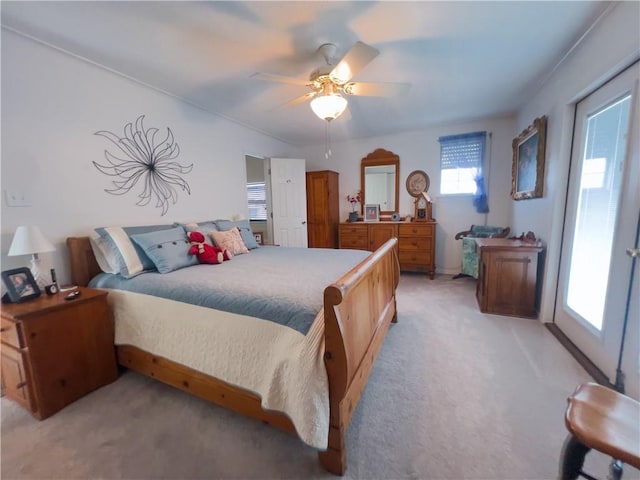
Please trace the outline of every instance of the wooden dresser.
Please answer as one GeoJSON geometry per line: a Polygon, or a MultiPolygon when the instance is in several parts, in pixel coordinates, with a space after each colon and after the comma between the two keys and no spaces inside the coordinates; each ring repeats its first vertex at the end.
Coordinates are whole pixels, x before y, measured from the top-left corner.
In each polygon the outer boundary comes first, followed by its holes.
{"type": "Polygon", "coordinates": [[[306,172],[307,216],[308,247],[323,248],[337,248],[338,242],[339,200],[338,172],[326,170],[325,171],[306,172]]]}
{"type": "Polygon", "coordinates": [[[537,317],[535,299],[537,282],[538,254],[542,251],[542,247],[534,243],[502,238],[475,238],[479,253],[479,273],[476,292],[477,301],[482,312],[525,317],[537,317]]]}
{"type": "Polygon", "coordinates": [[[24,407],[40,420],[47,418],[75,400],[100,387],[116,380],[117,374],[115,356],[113,327],[106,298],[107,292],[82,287],[80,296],[73,300],[64,300],[65,292],[50,296],[44,295],[34,300],[23,303],[2,305],[0,337],[2,345],[1,358],[2,383],[7,397],[24,407]]]}
{"type": "Polygon", "coordinates": [[[433,280],[435,273],[435,236],[436,222],[355,222],[353,223],[340,223],[339,228],[339,248],[350,249],[358,249],[374,251],[392,237],[398,237],[398,252],[401,271],[408,271],[427,272],[433,280]]]}

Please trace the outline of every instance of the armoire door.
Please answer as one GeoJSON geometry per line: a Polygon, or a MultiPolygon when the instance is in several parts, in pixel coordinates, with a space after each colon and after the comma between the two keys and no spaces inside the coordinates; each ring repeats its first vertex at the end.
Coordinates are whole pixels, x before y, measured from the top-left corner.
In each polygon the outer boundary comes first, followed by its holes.
{"type": "Polygon", "coordinates": [[[308,243],[308,247],[319,248],[337,248],[337,231],[339,220],[339,213],[338,172],[326,171],[307,172],[306,177],[307,199],[308,243]]]}

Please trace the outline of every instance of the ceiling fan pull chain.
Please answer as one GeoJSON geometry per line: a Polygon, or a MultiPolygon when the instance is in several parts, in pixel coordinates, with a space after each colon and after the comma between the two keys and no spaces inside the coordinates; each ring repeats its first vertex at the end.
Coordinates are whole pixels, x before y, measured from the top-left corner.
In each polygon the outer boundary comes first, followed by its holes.
{"type": "Polygon", "coordinates": [[[328,159],[330,154],[329,155],[328,138],[328,128],[329,122],[327,121],[325,121],[325,159],[328,159]]]}

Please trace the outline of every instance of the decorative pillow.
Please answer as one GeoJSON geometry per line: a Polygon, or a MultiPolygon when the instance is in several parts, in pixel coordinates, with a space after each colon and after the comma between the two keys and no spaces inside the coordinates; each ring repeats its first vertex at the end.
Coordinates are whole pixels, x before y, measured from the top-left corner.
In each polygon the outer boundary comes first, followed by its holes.
{"type": "Polygon", "coordinates": [[[215,223],[220,231],[228,231],[234,228],[238,228],[243,241],[245,245],[248,249],[254,249],[260,247],[255,239],[251,226],[248,220],[231,221],[229,220],[216,220],[215,223]]]}
{"type": "Polygon", "coordinates": [[[131,235],[144,233],[172,228],[172,225],[155,225],[151,226],[115,227],[106,227],[96,228],[95,230],[107,243],[111,248],[117,260],[118,273],[122,275],[126,278],[130,278],[145,271],[155,270],[155,266],[152,261],[138,245],[131,241],[131,235]]]}
{"type": "Polygon", "coordinates": [[[94,255],[98,264],[102,271],[106,273],[117,274],[119,273],[119,267],[118,260],[110,245],[104,238],[98,236],[96,237],[91,237],[90,242],[94,255]]]}
{"type": "Polygon", "coordinates": [[[249,253],[249,251],[243,241],[238,229],[236,228],[226,231],[212,231],[210,234],[215,244],[223,250],[227,250],[234,255],[249,253]]]}
{"type": "Polygon", "coordinates": [[[167,273],[182,268],[198,264],[198,260],[196,256],[188,254],[190,245],[183,227],[176,227],[171,229],[141,234],[132,235],[131,239],[144,250],[146,254],[153,262],[155,266],[160,273],[167,273]]]}

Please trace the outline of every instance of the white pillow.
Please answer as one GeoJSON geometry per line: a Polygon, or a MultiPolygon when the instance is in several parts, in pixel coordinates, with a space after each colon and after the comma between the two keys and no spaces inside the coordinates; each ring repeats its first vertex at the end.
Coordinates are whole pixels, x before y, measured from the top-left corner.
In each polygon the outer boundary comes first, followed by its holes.
{"type": "Polygon", "coordinates": [[[118,274],[120,270],[118,260],[109,243],[104,238],[97,236],[99,237],[91,237],[90,241],[93,252],[97,262],[103,272],[114,274],[118,274]]]}

